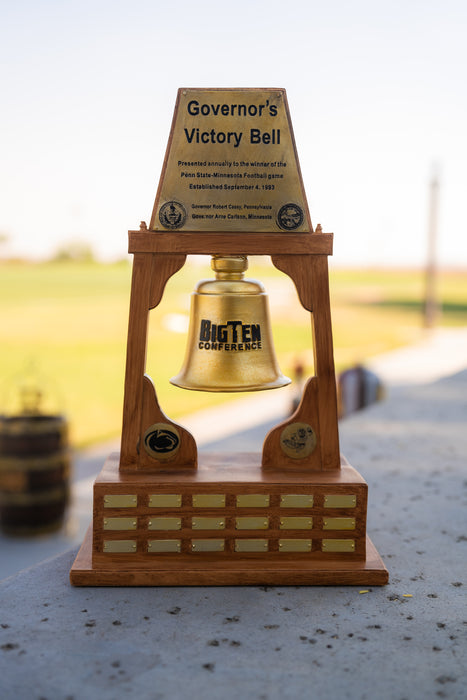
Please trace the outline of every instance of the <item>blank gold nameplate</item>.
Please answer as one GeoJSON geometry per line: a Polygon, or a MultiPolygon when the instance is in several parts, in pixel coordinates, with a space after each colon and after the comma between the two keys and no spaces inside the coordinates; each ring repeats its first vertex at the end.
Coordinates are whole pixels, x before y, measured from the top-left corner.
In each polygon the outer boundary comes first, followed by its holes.
{"type": "Polygon", "coordinates": [[[348,508],[356,506],[356,495],[344,494],[332,494],[324,496],[324,507],[329,508],[348,508]]]}
{"type": "Polygon", "coordinates": [[[313,506],[313,495],[305,494],[284,494],[286,495],[281,495],[280,504],[281,507],[290,508],[309,508],[313,506]]]}
{"type": "Polygon", "coordinates": [[[259,494],[242,494],[237,496],[236,502],[238,507],[269,507],[270,499],[269,495],[259,494]]]}
{"type": "Polygon", "coordinates": [[[224,551],[224,540],[198,539],[196,540],[192,540],[191,548],[193,552],[220,552],[224,551]]]}
{"type": "Polygon", "coordinates": [[[108,540],[104,542],[103,551],[106,553],[132,553],[136,552],[137,548],[137,543],[133,540],[108,540]]]}
{"type": "Polygon", "coordinates": [[[323,520],[323,530],[351,530],[355,529],[355,518],[348,517],[332,517],[328,518],[326,516],[323,520]]]}
{"type": "Polygon", "coordinates": [[[172,540],[148,540],[148,552],[153,553],[179,553],[181,550],[181,545],[180,540],[172,540]]]}
{"type": "Polygon", "coordinates": [[[308,539],[279,539],[279,552],[310,552],[312,548],[312,540],[308,539]]]}
{"type": "Polygon", "coordinates": [[[192,496],[193,507],[203,507],[210,508],[225,507],[225,494],[198,494],[192,496]]]}
{"type": "Polygon", "coordinates": [[[133,517],[134,518],[118,517],[112,518],[104,518],[104,523],[103,530],[136,530],[137,524],[137,519],[133,517]]]}
{"type": "Polygon", "coordinates": [[[182,498],[180,494],[154,494],[149,496],[149,507],[156,507],[160,508],[165,507],[180,507],[182,502],[182,498]]]}
{"type": "Polygon", "coordinates": [[[354,540],[350,539],[322,539],[322,552],[355,552],[355,544],[354,540]]]}
{"type": "Polygon", "coordinates": [[[225,520],[221,518],[209,517],[192,517],[192,529],[198,529],[219,530],[225,528],[225,520]]]}
{"type": "Polygon", "coordinates": [[[148,525],[148,530],[177,530],[181,529],[181,518],[173,517],[154,517],[149,520],[148,525]]]}
{"type": "Polygon", "coordinates": [[[237,517],[236,520],[236,529],[254,529],[252,530],[261,529],[267,529],[269,524],[268,518],[260,517],[237,517]]]}
{"type": "Polygon", "coordinates": [[[134,494],[114,494],[110,495],[104,495],[104,507],[113,508],[118,508],[137,507],[137,496],[134,494]]]}
{"type": "Polygon", "coordinates": [[[235,552],[264,552],[268,551],[268,539],[237,539],[235,542],[235,552]]]}
{"type": "Polygon", "coordinates": [[[306,517],[282,517],[280,520],[280,529],[312,529],[313,525],[313,521],[312,518],[306,517]]]}

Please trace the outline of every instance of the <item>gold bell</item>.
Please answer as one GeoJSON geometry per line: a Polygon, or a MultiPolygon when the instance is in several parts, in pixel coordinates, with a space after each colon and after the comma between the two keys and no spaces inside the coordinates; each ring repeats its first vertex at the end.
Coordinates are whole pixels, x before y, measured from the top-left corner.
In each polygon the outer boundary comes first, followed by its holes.
{"type": "Polygon", "coordinates": [[[175,385],[186,389],[215,392],[229,392],[252,391],[277,388],[289,384],[291,380],[282,374],[279,368],[273,346],[267,298],[263,285],[258,281],[244,278],[244,273],[248,267],[247,256],[212,256],[211,267],[216,273],[216,279],[201,280],[192,295],[188,344],[182,369],[170,382],[175,385]]]}

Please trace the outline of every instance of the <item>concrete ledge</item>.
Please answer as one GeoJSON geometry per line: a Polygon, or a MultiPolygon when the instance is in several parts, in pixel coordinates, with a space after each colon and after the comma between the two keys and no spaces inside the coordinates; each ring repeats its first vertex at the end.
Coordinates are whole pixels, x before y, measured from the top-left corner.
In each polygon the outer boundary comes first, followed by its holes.
{"type": "Polygon", "coordinates": [[[342,422],[341,449],[369,483],[368,528],[391,576],[386,588],[269,586],[205,588],[73,588],[67,579],[77,549],[0,582],[0,655],[3,698],[89,699],[112,700],[128,696],[154,700],[189,698],[208,700],[247,698],[274,700],[305,698],[374,698],[391,699],[460,698],[465,695],[467,660],[467,616],[465,608],[467,546],[465,457],[467,449],[467,371],[426,386],[415,386],[342,422]]]}

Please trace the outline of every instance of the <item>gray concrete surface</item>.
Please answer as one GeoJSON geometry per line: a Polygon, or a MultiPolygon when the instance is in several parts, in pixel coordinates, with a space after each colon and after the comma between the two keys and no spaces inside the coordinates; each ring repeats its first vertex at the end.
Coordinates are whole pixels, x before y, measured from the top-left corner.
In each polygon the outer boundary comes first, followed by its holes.
{"type": "MultiPolygon", "coordinates": [[[[62,700],[139,698],[151,700],[241,698],[264,700],[328,698],[408,700],[467,697],[467,467],[467,370],[434,381],[393,387],[387,400],[342,421],[340,431],[342,452],[369,482],[368,531],[389,569],[390,581],[387,587],[252,587],[200,588],[71,588],[67,575],[75,554],[75,549],[0,582],[0,679],[2,698],[62,700]]],[[[262,438],[264,425],[223,439],[247,447],[262,438]]]]}

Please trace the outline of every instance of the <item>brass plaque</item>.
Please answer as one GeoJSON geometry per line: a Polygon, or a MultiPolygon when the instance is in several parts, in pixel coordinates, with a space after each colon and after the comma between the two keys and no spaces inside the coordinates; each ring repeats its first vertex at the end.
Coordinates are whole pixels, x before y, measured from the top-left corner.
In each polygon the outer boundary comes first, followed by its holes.
{"type": "Polygon", "coordinates": [[[312,540],[308,539],[279,539],[279,552],[310,552],[312,548],[312,540]]]}
{"type": "Polygon", "coordinates": [[[213,517],[192,517],[192,529],[198,529],[219,530],[225,528],[225,520],[213,517]]]}
{"type": "Polygon", "coordinates": [[[270,502],[270,496],[263,494],[243,494],[237,495],[236,502],[238,507],[268,507],[270,502]]]}
{"type": "Polygon", "coordinates": [[[322,539],[322,552],[355,552],[355,543],[353,539],[322,539]]]}
{"type": "Polygon", "coordinates": [[[148,523],[148,530],[181,530],[181,518],[177,517],[152,517],[148,523]]]}
{"type": "Polygon", "coordinates": [[[136,530],[137,526],[137,518],[119,517],[114,517],[112,518],[104,518],[103,530],[136,530]]]}
{"type": "Polygon", "coordinates": [[[225,494],[199,494],[197,495],[193,495],[192,501],[194,507],[211,508],[225,507],[225,494]]]}
{"type": "Polygon", "coordinates": [[[267,529],[269,524],[269,519],[262,517],[237,517],[236,520],[236,529],[251,529],[255,530],[262,529],[267,529]]]}
{"type": "Polygon", "coordinates": [[[148,540],[148,553],[179,553],[181,550],[181,544],[180,540],[170,540],[148,540]]]}
{"type": "Polygon", "coordinates": [[[133,494],[116,495],[115,494],[111,495],[104,495],[104,507],[113,508],[118,508],[137,507],[137,496],[133,494]]]}
{"type": "Polygon", "coordinates": [[[356,522],[355,518],[349,517],[335,517],[327,518],[327,517],[323,519],[323,530],[351,530],[355,529],[356,522]]]}
{"type": "Polygon", "coordinates": [[[149,507],[156,507],[161,508],[168,507],[180,507],[182,503],[182,498],[180,494],[154,494],[149,496],[149,507]]]}
{"type": "Polygon", "coordinates": [[[148,455],[159,461],[169,461],[176,455],[179,450],[181,443],[180,433],[173,424],[165,423],[160,422],[152,425],[144,432],[143,441],[144,448],[148,455]]]}
{"type": "Polygon", "coordinates": [[[280,445],[283,452],[290,458],[299,460],[308,457],[315,449],[317,442],[316,433],[309,424],[301,422],[295,422],[286,426],[283,430],[280,437],[280,445]]]}
{"type": "Polygon", "coordinates": [[[346,494],[335,494],[333,495],[326,495],[324,499],[324,507],[329,508],[348,508],[356,506],[356,495],[346,494]]]}
{"type": "Polygon", "coordinates": [[[292,130],[285,89],[199,89],[185,88],[178,91],[171,133],[150,225],[150,230],[211,231],[305,232],[312,230],[292,130]]]}
{"type": "Polygon", "coordinates": [[[137,545],[135,541],[131,540],[108,540],[104,542],[103,549],[104,553],[135,553],[137,549],[137,545]]]}
{"type": "Polygon", "coordinates": [[[198,539],[196,540],[192,540],[191,548],[193,552],[223,552],[225,547],[223,538],[219,540],[205,539],[198,539]]]}
{"type": "Polygon", "coordinates": [[[235,542],[235,552],[264,552],[268,551],[268,539],[236,539],[235,542]]]}
{"type": "Polygon", "coordinates": [[[314,500],[313,495],[305,494],[286,494],[281,496],[280,503],[280,507],[293,508],[309,508],[313,507],[314,500]]]}
{"type": "Polygon", "coordinates": [[[282,517],[280,520],[280,529],[312,529],[313,525],[313,519],[308,517],[282,517]]]}

